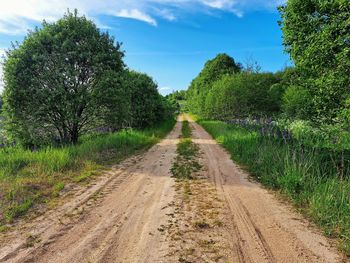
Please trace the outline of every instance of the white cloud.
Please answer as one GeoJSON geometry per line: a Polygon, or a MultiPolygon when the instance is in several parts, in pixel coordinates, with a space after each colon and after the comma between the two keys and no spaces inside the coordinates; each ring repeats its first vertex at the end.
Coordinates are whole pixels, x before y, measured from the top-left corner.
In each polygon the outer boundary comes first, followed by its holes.
{"type": "Polygon", "coordinates": [[[130,18],[146,22],[154,26],[157,26],[157,24],[156,20],[147,14],[140,11],[141,10],[136,9],[126,10],[128,9],[123,9],[115,14],[119,17],[130,18]]]}
{"type": "MultiPolygon", "coordinates": [[[[111,15],[140,20],[154,26],[157,25],[157,17],[171,21],[175,21],[182,12],[205,12],[209,9],[226,11],[241,16],[250,10],[265,9],[271,9],[287,0],[102,0],[25,0],[0,0],[0,33],[16,35],[26,33],[27,30],[33,27],[33,23],[37,23],[43,20],[51,21],[58,20],[67,9],[73,10],[77,8],[80,14],[84,14],[98,23],[98,16],[103,15],[111,15]]],[[[108,25],[102,25],[103,27],[108,28],[108,25]]]]}
{"type": "Polygon", "coordinates": [[[236,2],[237,1],[227,0],[204,0],[201,2],[206,5],[213,8],[220,9],[232,8],[232,7],[236,2]]]}
{"type": "Polygon", "coordinates": [[[161,95],[162,94],[164,96],[172,92],[173,90],[174,92],[174,89],[170,87],[165,86],[163,87],[158,88],[158,89],[161,95]]]}
{"type": "Polygon", "coordinates": [[[156,13],[159,14],[157,15],[169,21],[175,21],[177,19],[173,12],[168,9],[156,9],[156,13]]]}
{"type": "Polygon", "coordinates": [[[159,91],[163,91],[170,90],[172,89],[169,87],[161,87],[160,86],[159,91]]]}

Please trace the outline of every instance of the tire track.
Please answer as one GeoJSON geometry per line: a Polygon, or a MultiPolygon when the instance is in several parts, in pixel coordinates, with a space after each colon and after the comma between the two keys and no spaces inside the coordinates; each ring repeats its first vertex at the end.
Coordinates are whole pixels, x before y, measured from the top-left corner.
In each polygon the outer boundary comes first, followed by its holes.
{"type": "Polygon", "coordinates": [[[273,263],[278,262],[309,262],[322,263],[341,262],[342,258],[337,251],[319,231],[299,215],[293,211],[285,204],[280,203],[273,195],[264,189],[258,184],[249,180],[248,175],[240,170],[231,160],[230,155],[219,146],[203,128],[186,116],[193,128],[194,142],[198,144],[205,156],[205,163],[210,177],[217,190],[225,201],[228,213],[228,222],[232,245],[233,249],[237,251],[238,257],[237,262],[269,262],[273,263]]]}
{"type": "Polygon", "coordinates": [[[166,250],[167,243],[157,229],[165,219],[169,209],[161,209],[173,200],[172,183],[169,172],[175,152],[181,125],[179,121],[173,131],[163,140],[145,153],[127,160],[107,171],[105,176],[100,177],[93,185],[80,191],[67,202],[57,209],[48,212],[21,229],[20,227],[7,238],[8,245],[4,242],[0,242],[0,262],[54,262],[67,262],[72,263],[79,262],[156,262],[151,259],[161,259],[166,250]],[[28,232],[36,238],[31,248],[26,245],[26,237],[28,232]]]}

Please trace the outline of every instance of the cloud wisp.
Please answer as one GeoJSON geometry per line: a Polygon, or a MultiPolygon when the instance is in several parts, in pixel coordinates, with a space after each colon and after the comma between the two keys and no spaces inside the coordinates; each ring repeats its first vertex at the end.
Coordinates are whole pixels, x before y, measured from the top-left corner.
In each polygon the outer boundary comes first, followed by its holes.
{"type": "Polygon", "coordinates": [[[115,14],[118,17],[129,18],[138,20],[143,21],[150,24],[154,26],[157,26],[157,24],[156,20],[149,15],[140,11],[141,10],[135,9],[130,9],[132,10],[125,9],[123,9],[121,10],[115,14]]]}
{"type": "MultiPolygon", "coordinates": [[[[76,8],[80,13],[85,15],[97,22],[98,24],[99,16],[103,15],[107,15],[142,21],[154,26],[158,24],[157,20],[162,19],[170,21],[177,21],[180,15],[187,12],[203,12],[219,10],[226,12],[230,12],[240,17],[251,10],[269,10],[273,9],[278,5],[286,1],[284,0],[182,0],[102,0],[25,0],[12,0],[10,1],[0,0],[0,33],[10,35],[22,35],[26,33],[28,29],[34,27],[32,25],[40,22],[44,19],[49,22],[57,20],[68,9],[72,10],[76,8]]],[[[108,28],[108,26],[100,25],[104,28],[108,28]]]]}

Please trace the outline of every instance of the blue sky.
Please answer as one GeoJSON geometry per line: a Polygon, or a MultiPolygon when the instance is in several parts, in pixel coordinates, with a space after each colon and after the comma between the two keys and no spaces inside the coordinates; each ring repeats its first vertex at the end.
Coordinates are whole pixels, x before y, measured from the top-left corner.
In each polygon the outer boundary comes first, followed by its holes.
{"type": "Polygon", "coordinates": [[[78,8],[79,12],[87,16],[102,28],[109,31],[118,41],[123,42],[123,48],[126,53],[125,62],[130,68],[149,74],[158,83],[160,92],[166,94],[174,90],[186,89],[191,81],[199,72],[207,60],[213,58],[216,54],[225,52],[244,64],[248,60],[254,59],[259,63],[264,71],[278,71],[290,63],[288,57],[283,51],[281,33],[277,23],[279,17],[276,7],[284,1],[282,0],[138,0],[28,0],[13,0],[3,4],[0,10],[0,56],[10,45],[11,41],[21,41],[27,30],[39,25],[41,20],[55,21],[68,9],[78,8]]]}

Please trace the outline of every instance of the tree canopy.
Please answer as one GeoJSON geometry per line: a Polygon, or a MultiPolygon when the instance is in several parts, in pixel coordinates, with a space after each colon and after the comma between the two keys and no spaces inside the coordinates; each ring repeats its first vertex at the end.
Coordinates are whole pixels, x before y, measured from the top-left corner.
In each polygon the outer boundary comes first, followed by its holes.
{"type": "Polygon", "coordinates": [[[308,0],[288,0],[286,4],[280,7],[281,19],[280,23],[283,33],[283,37],[285,46],[300,73],[302,80],[300,88],[306,90],[310,93],[313,111],[308,116],[317,122],[323,122],[334,123],[339,121],[339,117],[346,108],[346,102],[349,98],[350,78],[350,6],[349,1],[345,0],[328,1],[308,0]]]}
{"type": "Polygon", "coordinates": [[[152,78],[145,74],[132,71],[128,71],[126,79],[126,85],[130,95],[131,101],[131,124],[133,127],[142,128],[153,125],[158,121],[163,118],[163,115],[166,111],[165,98],[164,102],[161,96],[158,92],[157,85],[152,78]]]}
{"type": "Polygon", "coordinates": [[[255,116],[272,115],[278,106],[276,105],[277,103],[270,94],[270,87],[277,82],[277,78],[271,73],[265,73],[261,74],[255,73],[240,73],[242,74],[225,75],[219,80],[215,82],[212,88],[207,95],[205,104],[206,112],[205,118],[228,120],[250,116],[255,116]]]}
{"type": "Polygon", "coordinates": [[[171,113],[171,108],[166,101],[158,92],[156,83],[147,75],[128,70],[123,61],[124,53],[121,49],[121,44],[107,33],[100,31],[94,23],[83,16],[78,16],[77,11],[73,13],[69,12],[56,22],[50,23],[43,22],[42,26],[29,33],[21,44],[13,45],[12,49],[7,52],[7,57],[4,64],[4,107],[5,127],[11,138],[27,146],[50,144],[53,140],[60,144],[77,143],[80,135],[102,127],[112,131],[127,127],[143,128],[154,124],[171,113]]]}
{"type": "Polygon", "coordinates": [[[65,143],[69,142],[76,143],[81,132],[91,127],[101,112],[100,93],[106,93],[106,86],[99,83],[106,71],[122,72],[124,68],[122,58],[124,54],[120,49],[120,44],[106,33],[101,32],[94,24],[83,16],[79,17],[76,12],[72,13],[68,12],[63,18],[54,23],[48,23],[44,22],[42,28],[29,33],[21,45],[14,46],[8,53],[4,65],[4,72],[5,90],[4,94],[5,108],[8,121],[7,125],[16,137],[31,142],[47,137],[52,137],[58,134],[61,142],[65,143]]]}
{"type": "Polygon", "coordinates": [[[228,74],[232,74],[240,72],[242,68],[240,64],[236,63],[234,59],[226,54],[219,54],[213,59],[208,61],[198,76],[192,81],[187,93],[188,102],[193,112],[199,114],[205,114],[205,103],[206,97],[208,93],[212,87],[213,83],[218,80],[224,75],[228,74]]]}

